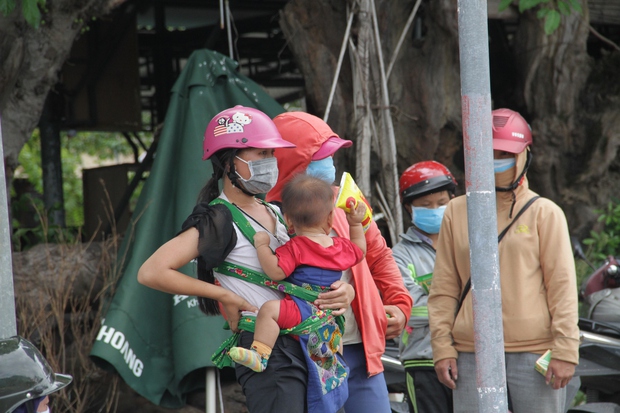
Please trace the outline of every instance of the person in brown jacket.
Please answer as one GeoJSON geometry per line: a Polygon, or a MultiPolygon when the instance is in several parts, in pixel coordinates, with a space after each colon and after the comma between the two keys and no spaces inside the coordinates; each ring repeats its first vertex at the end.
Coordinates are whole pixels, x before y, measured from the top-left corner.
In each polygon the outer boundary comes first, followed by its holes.
{"type": "MultiPolygon", "coordinates": [[[[549,199],[539,198],[514,222],[499,244],[499,255],[506,376],[508,391],[513,413],[564,412],[566,386],[573,376],[578,359],[578,307],[575,269],[566,219],[561,209],[549,199]],[[553,351],[545,377],[534,369],[537,359],[548,350],[553,351]]],[[[478,391],[476,383],[473,315],[471,293],[467,294],[456,314],[461,296],[470,277],[469,249],[466,195],[454,199],[448,204],[440,231],[432,285],[428,301],[432,348],[436,370],[439,380],[454,391],[454,412],[478,412],[478,391]]],[[[532,142],[531,130],[520,114],[508,109],[493,110],[493,140],[498,234],[509,225],[519,212],[536,194],[528,188],[526,173],[531,160],[529,148],[532,142]]]]}

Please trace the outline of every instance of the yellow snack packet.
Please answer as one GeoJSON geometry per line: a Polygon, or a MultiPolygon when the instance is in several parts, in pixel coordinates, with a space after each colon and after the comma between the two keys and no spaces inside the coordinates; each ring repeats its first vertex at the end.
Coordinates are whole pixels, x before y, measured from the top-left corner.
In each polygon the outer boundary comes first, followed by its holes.
{"type": "Polygon", "coordinates": [[[353,205],[357,205],[357,202],[364,202],[366,206],[366,210],[362,225],[365,233],[369,227],[372,220],[372,209],[361,191],[356,184],[351,176],[348,172],[344,172],[341,179],[339,191],[336,199],[335,206],[341,208],[346,212],[350,212],[350,207],[351,201],[354,201],[353,205]]]}
{"type": "Polygon", "coordinates": [[[548,350],[536,361],[535,365],[535,369],[544,376],[546,375],[549,363],[551,359],[551,355],[552,351],[548,350]]]}

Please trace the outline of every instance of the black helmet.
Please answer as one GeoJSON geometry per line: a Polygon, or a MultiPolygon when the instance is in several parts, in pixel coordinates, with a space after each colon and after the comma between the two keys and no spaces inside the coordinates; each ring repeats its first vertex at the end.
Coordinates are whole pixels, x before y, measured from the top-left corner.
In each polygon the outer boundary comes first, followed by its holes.
{"type": "Polygon", "coordinates": [[[0,411],[9,413],[24,403],[28,401],[48,395],[65,387],[72,381],[72,376],[54,373],[46,360],[33,344],[21,337],[16,336],[0,341],[0,411]]]}

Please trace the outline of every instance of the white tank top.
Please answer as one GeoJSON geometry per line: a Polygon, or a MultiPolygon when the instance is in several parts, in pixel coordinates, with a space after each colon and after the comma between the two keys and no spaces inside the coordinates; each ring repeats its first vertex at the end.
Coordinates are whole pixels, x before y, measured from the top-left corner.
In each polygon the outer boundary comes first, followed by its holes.
{"type": "MultiPolygon", "coordinates": [[[[214,276],[218,280],[222,287],[231,291],[247,300],[251,304],[259,308],[268,300],[279,300],[284,297],[284,293],[274,290],[270,288],[258,285],[230,276],[214,272],[214,276]]],[[[235,247],[227,257],[226,261],[234,264],[238,264],[256,271],[263,272],[259,262],[255,248],[247,239],[235,224],[233,226],[235,230],[237,238],[237,242],[235,247]]],[[[276,222],[276,233],[275,235],[267,231],[270,236],[270,248],[274,250],[289,240],[289,237],[285,226],[281,223],[276,215],[269,210],[273,215],[276,222]]],[[[265,231],[265,229],[252,219],[248,218],[248,221],[256,231],[265,231]]],[[[222,193],[219,198],[228,201],[227,197],[222,193]]],[[[244,312],[244,314],[254,314],[250,312],[244,312]]]]}

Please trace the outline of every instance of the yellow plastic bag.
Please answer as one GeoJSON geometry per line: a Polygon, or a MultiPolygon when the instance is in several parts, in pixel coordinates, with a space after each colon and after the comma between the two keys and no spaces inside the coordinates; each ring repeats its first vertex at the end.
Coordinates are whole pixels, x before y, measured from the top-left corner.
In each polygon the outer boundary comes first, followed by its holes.
{"type": "Polygon", "coordinates": [[[372,209],[369,203],[348,172],[344,172],[341,179],[339,191],[336,199],[335,206],[341,208],[346,212],[350,212],[350,207],[352,200],[354,206],[361,201],[366,205],[366,210],[362,225],[365,233],[369,227],[372,220],[372,209]]]}

